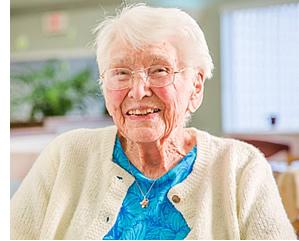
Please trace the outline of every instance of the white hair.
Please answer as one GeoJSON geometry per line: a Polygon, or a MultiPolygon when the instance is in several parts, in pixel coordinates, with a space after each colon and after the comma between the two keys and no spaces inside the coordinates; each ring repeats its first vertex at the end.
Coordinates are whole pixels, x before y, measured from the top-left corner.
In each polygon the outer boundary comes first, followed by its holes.
{"type": "Polygon", "coordinates": [[[211,78],[213,66],[212,59],[202,30],[193,18],[182,10],[175,8],[156,8],[147,6],[144,4],[138,4],[125,7],[113,17],[108,17],[95,28],[96,38],[96,46],[97,62],[102,73],[108,66],[110,56],[108,51],[115,41],[121,41],[125,44],[129,44],[133,48],[140,49],[144,46],[165,41],[169,41],[178,51],[180,57],[180,61],[189,61],[188,64],[193,64],[193,67],[198,67],[202,71],[204,78],[211,78]]]}

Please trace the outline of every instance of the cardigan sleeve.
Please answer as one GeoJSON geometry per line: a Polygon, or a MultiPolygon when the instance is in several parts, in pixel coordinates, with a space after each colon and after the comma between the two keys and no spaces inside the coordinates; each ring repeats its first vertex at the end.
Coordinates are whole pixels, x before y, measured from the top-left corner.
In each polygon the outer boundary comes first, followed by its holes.
{"type": "Polygon", "coordinates": [[[240,229],[241,239],[262,239],[266,240],[273,239],[296,239],[296,236],[293,227],[288,219],[285,211],[274,179],[272,173],[271,168],[262,154],[258,153],[254,153],[253,157],[244,169],[240,179],[238,190],[238,214],[240,229]]]}
{"type": "Polygon", "coordinates": [[[31,169],[14,195],[11,200],[10,210],[10,225],[11,239],[39,239],[40,233],[45,215],[46,215],[48,203],[51,195],[51,191],[55,181],[57,166],[58,155],[56,149],[57,144],[54,140],[51,144],[49,144],[36,160],[31,169]]]}

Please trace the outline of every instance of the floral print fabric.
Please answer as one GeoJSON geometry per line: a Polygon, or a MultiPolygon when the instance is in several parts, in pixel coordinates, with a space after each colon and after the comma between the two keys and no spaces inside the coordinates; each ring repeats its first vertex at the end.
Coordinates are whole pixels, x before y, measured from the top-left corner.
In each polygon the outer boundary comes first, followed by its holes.
{"type": "MultiPolygon", "coordinates": [[[[134,240],[138,239],[141,240],[165,240],[184,239],[190,231],[190,229],[181,213],[177,210],[167,197],[167,193],[172,187],[181,182],[190,174],[197,154],[196,145],[177,165],[162,176],[156,180],[148,196],[149,202],[148,207],[144,208],[141,207],[140,202],[144,199],[137,185],[135,180],[128,190],[115,223],[109,232],[104,237],[104,239],[109,240],[127,239],[134,240]]],[[[116,138],[113,154],[113,161],[128,172],[130,173],[129,161],[124,152],[118,138],[116,138]]],[[[140,186],[144,193],[147,193],[154,180],[146,177],[133,165],[131,163],[131,169],[133,176],[137,179],[140,186]]]]}

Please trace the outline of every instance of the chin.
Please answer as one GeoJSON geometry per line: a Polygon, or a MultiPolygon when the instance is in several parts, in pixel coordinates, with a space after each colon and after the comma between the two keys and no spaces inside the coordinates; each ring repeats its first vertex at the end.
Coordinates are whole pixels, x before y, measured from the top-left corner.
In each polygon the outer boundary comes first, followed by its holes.
{"type": "Polygon", "coordinates": [[[160,130],[157,128],[140,127],[138,128],[132,128],[128,130],[125,134],[125,136],[129,139],[134,142],[144,142],[142,143],[150,142],[154,142],[162,138],[164,131],[160,130]]]}

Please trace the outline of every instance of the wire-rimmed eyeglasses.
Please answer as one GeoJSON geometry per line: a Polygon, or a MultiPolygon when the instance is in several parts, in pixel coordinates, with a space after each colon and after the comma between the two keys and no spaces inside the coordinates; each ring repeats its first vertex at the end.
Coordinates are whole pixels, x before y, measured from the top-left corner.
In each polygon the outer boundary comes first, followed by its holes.
{"type": "Polygon", "coordinates": [[[148,82],[151,87],[164,87],[173,83],[175,79],[175,75],[182,72],[186,70],[186,67],[179,70],[175,71],[169,66],[155,65],[147,68],[142,69],[132,70],[128,68],[116,68],[108,69],[101,74],[101,78],[105,84],[106,87],[111,90],[121,90],[131,88],[133,84],[134,74],[138,73],[142,74],[144,81],[148,82]]]}

